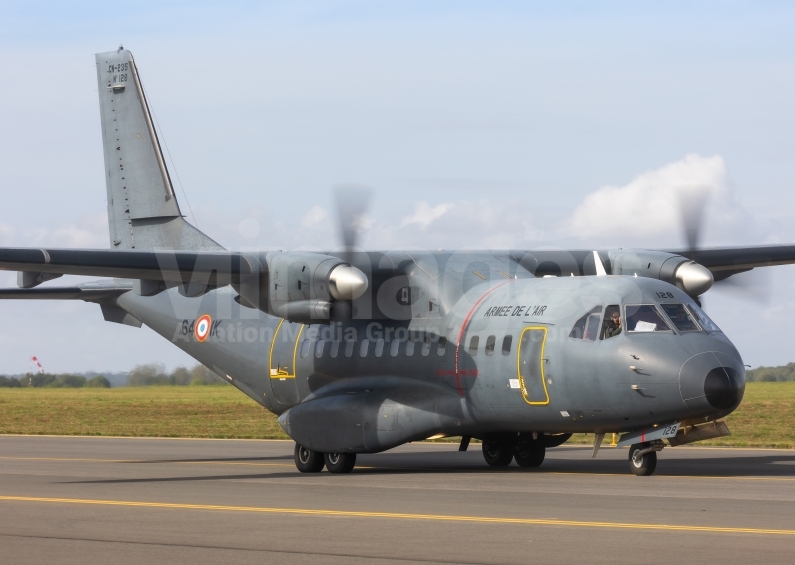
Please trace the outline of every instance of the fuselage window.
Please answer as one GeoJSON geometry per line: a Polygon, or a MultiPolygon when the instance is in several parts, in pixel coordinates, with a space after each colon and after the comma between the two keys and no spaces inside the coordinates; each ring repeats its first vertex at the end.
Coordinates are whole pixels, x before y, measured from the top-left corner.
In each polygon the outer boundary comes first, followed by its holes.
{"type": "Polygon", "coordinates": [[[421,356],[425,357],[429,355],[430,351],[430,343],[429,338],[426,337],[423,341],[421,345],[421,356]]]}
{"type": "Polygon", "coordinates": [[[697,331],[700,329],[690,314],[685,308],[683,304],[660,304],[661,308],[679,332],[697,331]]]}
{"type": "Polygon", "coordinates": [[[468,351],[470,356],[476,357],[479,344],[479,336],[475,335],[470,340],[468,351]]]}
{"type": "Polygon", "coordinates": [[[625,308],[625,316],[626,330],[629,332],[634,332],[638,333],[645,332],[671,331],[667,324],[663,319],[654,305],[627,305],[625,308]]]}
{"type": "Polygon", "coordinates": [[[320,358],[322,357],[324,352],[325,342],[324,340],[318,340],[315,346],[315,356],[316,358],[320,358]]]}
{"type": "Polygon", "coordinates": [[[400,341],[397,339],[392,339],[390,343],[390,352],[389,350],[390,357],[395,357],[397,356],[399,351],[400,341]]]}
{"type": "Polygon", "coordinates": [[[708,332],[719,332],[721,331],[717,325],[706,315],[703,310],[694,304],[688,304],[687,307],[696,318],[702,328],[708,332]]]}
{"type": "Polygon", "coordinates": [[[310,345],[310,341],[306,338],[301,344],[300,354],[301,358],[305,358],[309,355],[310,345]]]}
{"type": "Polygon", "coordinates": [[[502,347],[502,354],[506,356],[510,354],[512,346],[512,335],[506,335],[503,340],[502,347]]]}
{"type": "Polygon", "coordinates": [[[344,356],[348,358],[352,357],[353,352],[355,344],[355,341],[347,341],[346,340],[344,356]]]}
{"type": "Polygon", "coordinates": [[[487,338],[484,352],[488,356],[492,356],[494,352],[496,340],[496,336],[492,335],[487,338]]]}
{"type": "Polygon", "coordinates": [[[600,305],[593,308],[579,319],[577,321],[573,327],[569,335],[570,338],[581,339],[592,341],[596,340],[599,334],[600,324],[601,320],[602,306],[600,305]]]}
{"type": "Polygon", "coordinates": [[[415,347],[415,342],[411,340],[410,340],[406,342],[405,353],[406,356],[413,356],[415,347]]]}
{"type": "Polygon", "coordinates": [[[330,351],[330,357],[335,359],[338,355],[339,351],[340,341],[338,340],[334,340],[331,342],[330,351]]]}
{"type": "Polygon", "coordinates": [[[384,347],[384,343],[385,343],[383,339],[379,339],[376,341],[375,350],[375,357],[381,357],[383,353],[384,347]]]}
{"type": "Polygon", "coordinates": [[[363,339],[361,343],[359,353],[360,357],[366,357],[368,353],[370,341],[367,339],[363,339]]]}
{"type": "Polygon", "coordinates": [[[440,337],[438,342],[437,349],[437,355],[440,356],[444,356],[446,351],[447,339],[444,337],[440,337]]]}

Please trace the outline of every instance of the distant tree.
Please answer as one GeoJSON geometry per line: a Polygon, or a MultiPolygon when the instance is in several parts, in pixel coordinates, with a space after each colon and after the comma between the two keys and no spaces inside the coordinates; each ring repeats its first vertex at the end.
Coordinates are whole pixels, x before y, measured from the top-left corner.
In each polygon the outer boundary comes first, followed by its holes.
{"type": "Polygon", "coordinates": [[[139,386],[168,385],[173,384],[169,376],[165,374],[165,366],[161,364],[146,364],[135,366],[132,371],[128,374],[127,381],[127,386],[139,386]]]}
{"type": "Polygon", "coordinates": [[[191,378],[190,385],[201,385],[224,384],[227,382],[222,379],[213,371],[201,364],[200,364],[193,367],[190,372],[191,374],[191,378]]]}
{"type": "Polygon", "coordinates": [[[191,384],[192,377],[191,376],[191,372],[186,368],[182,366],[178,366],[171,374],[170,377],[172,384],[180,386],[185,386],[191,384]]]}
{"type": "Polygon", "coordinates": [[[85,386],[86,382],[86,378],[82,376],[76,375],[67,374],[63,374],[58,376],[57,382],[60,382],[62,387],[69,388],[81,388],[85,386]]]}
{"type": "Polygon", "coordinates": [[[18,388],[22,386],[22,384],[19,379],[13,378],[8,377],[0,375],[0,388],[18,388]]]}
{"type": "Polygon", "coordinates": [[[93,378],[87,381],[85,386],[92,388],[111,388],[111,384],[109,380],[105,377],[101,375],[93,378]]]}
{"type": "Polygon", "coordinates": [[[746,379],[751,382],[776,382],[795,381],[795,362],[784,366],[774,367],[760,367],[746,371],[746,379]]]}
{"type": "Polygon", "coordinates": [[[38,374],[34,374],[30,379],[30,386],[35,387],[44,387],[49,385],[57,380],[57,376],[53,374],[43,373],[38,374]]]}

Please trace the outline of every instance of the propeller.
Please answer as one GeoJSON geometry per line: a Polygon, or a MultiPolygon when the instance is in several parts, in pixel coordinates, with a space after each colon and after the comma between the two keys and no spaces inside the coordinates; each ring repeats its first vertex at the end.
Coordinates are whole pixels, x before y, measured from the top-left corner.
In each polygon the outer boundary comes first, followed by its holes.
{"type": "Polygon", "coordinates": [[[335,268],[329,275],[330,290],[333,296],[339,300],[332,308],[332,319],[337,320],[350,319],[353,311],[350,302],[365,293],[369,283],[367,277],[363,272],[353,266],[353,258],[360,235],[366,226],[368,209],[374,190],[371,186],[348,183],[335,185],[333,189],[337,213],[338,226],[343,246],[343,259],[347,264],[335,268]]]}
{"type": "Polygon", "coordinates": [[[710,192],[708,187],[698,186],[679,189],[680,217],[684,236],[692,262],[683,264],[676,271],[676,278],[686,292],[703,303],[702,295],[714,285],[716,289],[732,293],[738,298],[764,304],[769,304],[771,294],[770,273],[762,271],[751,271],[733,275],[716,281],[710,271],[698,263],[701,236],[705,213],[709,200],[710,192]]]}
{"type": "Polygon", "coordinates": [[[371,186],[349,183],[334,185],[334,198],[337,209],[337,218],[344,251],[344,259],[350,264],[354,250],[356,249],[358,240],[361,233],[366,226],[367,213],[374,190],[371,186]]]}

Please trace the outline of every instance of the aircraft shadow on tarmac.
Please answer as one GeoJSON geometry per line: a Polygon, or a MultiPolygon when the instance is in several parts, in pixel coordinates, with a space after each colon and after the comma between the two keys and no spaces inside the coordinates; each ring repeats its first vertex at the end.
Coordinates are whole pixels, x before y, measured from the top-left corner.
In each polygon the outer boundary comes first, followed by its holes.
{"type": "MultiPolygon", "coordinates": [[[[438,453],[430,454],[405,453],[382,455],[372,455],[361,457],[358,465],[354,470],[355,475],[375,475],[460,473],[556,474],[560,473],[588,475],[592,474],[629,475],[626,471],[626,462],[622,459],[599,460],[589,459],[548,459],[541,468],[522,468],[515,465],[500,468],[490,467],[483,462],[474,462],[470,456],[464,461],[456,452],[438,453]]],[[[679,458],[664,459],[660,461],[661,471],[657,476],[664,477],[737,477],[795,477],[795,454],[772,453],[768,455],[745,456],[741,455],[679,458]]],[[[244,474],[225,474],[70,481],[64,481],[73,484],[97,484],[142,483],[252,479],[270,479],[308,477],[318,477],[318,474],[301,474],[294,470],[287,472],[244,474]]],[[[287,455],[275,457],[196,459],[137,461],[129,463],[233,463],[293,459],[287,455]]]]}
{"type": "Polygon", "coordinates": [[[136,460],[126,461],[123,463],[140,464],[196,463],[234,463],[238,462],[242,463],[249,462],[262,462],[278,460],[285,461],[293,461],[293,455],[281,455],[279,456],[245,457],[225,458],[209,458],[187,459],[166,459],[136,460]]]}

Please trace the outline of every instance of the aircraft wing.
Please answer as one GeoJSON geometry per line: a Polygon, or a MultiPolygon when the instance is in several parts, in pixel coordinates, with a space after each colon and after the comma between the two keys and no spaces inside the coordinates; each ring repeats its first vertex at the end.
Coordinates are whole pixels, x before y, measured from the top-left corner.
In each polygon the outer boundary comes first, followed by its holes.
{"type": "Polygon", "coordinates": [[[65,274],[74,275],[108,277],[186,283],[197,277],[209,284],[227,284],[231,279],[255,273],[255,267],[245,256],[237,252],[213,251],[135,251],[80,249],[0,248],[0,270],[61,275],[65,274]]]}
{"type": "Polygon", "coordinates": [[[669,252],[686,257],[708,268],[715,276],[715,280],[720,280],[737,273],[743,272],[758,267],[783,265],[795,263],[795,245],[774,245],[770,246],[762,246],[735,248],[709,248],[693,250],[674,250],[669,252]]]}

